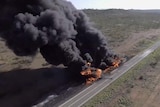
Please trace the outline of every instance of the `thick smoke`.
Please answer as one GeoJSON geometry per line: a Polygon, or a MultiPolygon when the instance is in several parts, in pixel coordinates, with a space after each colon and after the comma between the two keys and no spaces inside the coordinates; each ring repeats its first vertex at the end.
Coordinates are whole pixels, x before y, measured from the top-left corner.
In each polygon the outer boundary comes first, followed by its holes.
{"type": "Polygon", "coordinates": [[[77,65],[82,67],[87,61],[92,62],[93,66],[100,67],[101,65],[106,66],[110,65],[114,56],[108,49],[105,37],[98,30],[93,27],[90,22],[88,17],[81,11],[76,9],[70,2],[62,0],[2,0],[0,3],[0,31],[3,37],[6,41],[7,46],[14,51],[15,54],[21,56],[32,56],[36,54],[39,49],[42,55],[46,60],[48,62],[54,65],[64,64],[66,66],[73,66],[77,65]]]}

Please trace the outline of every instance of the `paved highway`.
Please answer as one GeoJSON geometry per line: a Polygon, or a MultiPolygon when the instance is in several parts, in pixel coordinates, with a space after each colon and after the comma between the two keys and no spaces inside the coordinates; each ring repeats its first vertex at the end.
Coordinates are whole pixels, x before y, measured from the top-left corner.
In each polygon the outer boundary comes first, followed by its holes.
{"type": "Polygon", "coordinates": [[[113,70],[110,76],[105,77],[105,78],[98,81],[93,84],[87,88],[83,90],[79,93],[68,100],[60,105],[58,106],[61,107],[79,107],[81,106],[97,94],[101,91],[108,86],[118,78],[121,76],[130,69],[143,59],[159,47],[160,47],[160,42],[155,43],[153,46],[152,46],[146,50],[137,55],[127,62],[117,69],[113,70]]]}

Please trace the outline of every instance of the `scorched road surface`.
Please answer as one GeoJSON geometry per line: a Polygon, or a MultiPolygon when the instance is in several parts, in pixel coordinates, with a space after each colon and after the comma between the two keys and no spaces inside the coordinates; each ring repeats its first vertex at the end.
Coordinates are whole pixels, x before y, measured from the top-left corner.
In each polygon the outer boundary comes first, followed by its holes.
{"type": "Polygon", "coordinates": [[[121,76],[130,69],[143,59],[155,50],[160,46],[160,41],[156,43],[152,46],[143,52],[142,52],[134,57],[130,60],[124,64],[119,68],[114,70],[114,72],[113,70],[110,76],[103,77],[105,78],[103,79],[102,79],[96,82],[87,88],[82,91],[65,102],[62,103],[58,106],[61,107],[79,107],[81,106],[101,91],[108,86],[118,78],[121,76]]]}

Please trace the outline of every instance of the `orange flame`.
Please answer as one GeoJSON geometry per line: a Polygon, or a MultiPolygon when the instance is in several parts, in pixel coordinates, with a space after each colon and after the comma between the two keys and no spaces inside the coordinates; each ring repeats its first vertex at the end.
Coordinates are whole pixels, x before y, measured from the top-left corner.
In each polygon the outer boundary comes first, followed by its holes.
{"type": "Polygon", "coordinates": [[[82,75],[87,77],[86,82],[87,85],[91,84],[95,81],[101,78],[102,77],[102,73],[104,73],[108,73],[112,71],[114,69],[118,67],[119,67],[120,63],[121,63],[121,59],[117,57],[113,59],[115,60],[114,61],[111,66],[107,67],[104,71],[103,69],[103,72],[102,71],[101,69],[97,68],[95,68],[91,67],[91,63],[88,62],[86,65],[89,67],[87,69],[80,72],[81,74],[82,75]]]}
{"type": "Polygon", "coordinates": [[[102,70],[100,69],[92,70],[94,69],[89,68],[81,72],[81,75],[87,76],[86,83],[87,84],[91,84],[95,81],[101,78],[102,72],[102,70]]]}
{"type": "Polygon", "coordinates": [[[121,59],[119,58],[115,58],[115,60],[112,64],[114,68],[120,67],[119,66],[121,62],[121,59]]]}
{"type": "Polygon", "coordinates": [[[113,69],[118,68],[121,63],[122,62],[120,58],[116,57],[114,60],[116,61],[112,62],[112,66],[107,67],[103,72],[106,73],[110,73],[113,69]]]}
{"type": "Polygon", "coordinates": [[[92,67],[91,68],[91,63],[87,63],[88,67],[87,69],[80,72],[81,74],[82,75],[87,77],[86,82],[86,84],[91,84],[95,81],[101,78],[102,72],[102,70],[100,69],[96,69],[92,67]]]}
{"type": "Polygon", "coordinates": [[[80,75],[88,76],[86,75],[91,75],[92,73],[90,69],[89,68],[85,70],[80,72],[82,74],[80,75]]]}

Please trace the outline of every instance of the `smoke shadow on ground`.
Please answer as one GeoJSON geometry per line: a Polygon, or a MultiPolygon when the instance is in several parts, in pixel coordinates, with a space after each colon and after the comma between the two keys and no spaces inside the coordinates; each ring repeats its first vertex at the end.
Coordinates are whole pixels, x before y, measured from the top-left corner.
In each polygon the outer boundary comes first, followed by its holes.
{"type": "Polygon", "coordinates": [[[58,68],[52,67],[50,68],[30,69],[25,69],[13,70],[8,72],[4,72],[0,73],[0,107],[29,107],[41,101],[49,95],[51,94],[55,94],[57,95],[61,93],[63,91],[72,86],[73,86],[73,81],[77,83],[76,85],[81,84],[81,82],[79,81],[75,81],[71,72],[68,71],[64,68],[58,68]]]}

